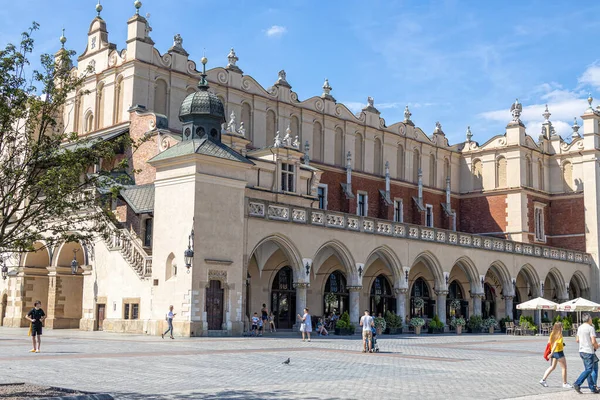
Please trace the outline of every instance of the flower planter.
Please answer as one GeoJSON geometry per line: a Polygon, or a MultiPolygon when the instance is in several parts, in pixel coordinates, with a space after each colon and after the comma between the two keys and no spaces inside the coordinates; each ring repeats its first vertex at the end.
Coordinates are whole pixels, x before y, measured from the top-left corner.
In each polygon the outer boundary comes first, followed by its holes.
{"type": "Polygon", "coordinates": [[[376,333],[377,335],[381,335],[382,334],[382,330],[381,327],[377,327],[376,329],[376,333]]]}
{"type": "Polygon", "coordinates": [[[458,325],[460,326],[456,326],[456,333],[457,335],[461,335],[462,333],[462,326],[458,325]]]}
{"type": "Polygon", "coordinates": [[[569,337],[570,335],[571,330],[563,330],[562,333],[564,337],[569,337]]]}
{"type": "Polygon", "coordinates": [[[415,333],[416,335],[420,335],[421,333],[421,328],[423,327],[419,326],[415,326],[414,329],[415,329],[415,333]]]}
{"type": "Polygon", "coordinates": [[[495,328],[493,327],[489,327],[488,332],[489,330],[489,334],[494,334],[494,332],[495,328]]]}

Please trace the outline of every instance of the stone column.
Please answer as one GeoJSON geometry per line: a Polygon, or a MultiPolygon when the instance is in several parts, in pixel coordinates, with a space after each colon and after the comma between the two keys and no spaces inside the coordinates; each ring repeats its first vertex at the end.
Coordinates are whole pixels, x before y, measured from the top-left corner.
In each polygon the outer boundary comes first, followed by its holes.
{"type": "MultiPolygon", "coordinates": [[[[307,289],[310,283],[295,283],[294,285],[296,289],[296,314],[302,315],[303,315],[303,311],[306,307],[307,299],[307,289]]],[[[294,325],[294,329],[299,328],[299,322],[296,318],[296,322],[294,325]]]]}
{"type": "Polygon", "coordinates": [[[483,296],[484,295],[476,293],[471,295],[471,298],[473,302],[473,315],[478,315],[482,316],[482,305],[481,300],[483,296]]]}
{"type": "Polygon", "coordinates": [[[513,296],[504,296],[505,302],[505,308],[506,316],[507,316],[512,320],[514,319],[513,312],[513,296]]]}
{"type": "Polygon", "coordinates": [[[446,301],[448,293],[449,293],[448,290],[438,290],[440,291],[436,291],[437,297],[437,303],[436,301],[437,309],[437,314],[441,322],[443,322],[445,326],[446,324],[446,301]]]}
{"type": "Polygon", "coordinates": [[[397,288],[395,289],[396,299],[396,314],[400,316],[401,317],[404,324],[406,323],[405,319],[407,314],[406,309],[406,295],[408,291],[408,289],[402,288],[397,288]]]}
{"type": "Polygon", "coordinates": [[[349,296],[350,320],[353,325],[358,329],[359,320],[360,312],[359,308],[360,304],[360,291],[362,290],[362,286],[351,286],[353,287],[348,287],[349,291],[349,296]]]}

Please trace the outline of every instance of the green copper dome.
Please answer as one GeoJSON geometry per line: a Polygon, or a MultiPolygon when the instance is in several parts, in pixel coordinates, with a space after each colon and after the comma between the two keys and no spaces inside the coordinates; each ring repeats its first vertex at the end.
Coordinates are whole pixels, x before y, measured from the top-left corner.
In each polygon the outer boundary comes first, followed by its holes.
{"type": "Polygon", "coordinates": [[[222,120],[222,122],[226,122],[224,108],[223,104],[219,98],[214,94],[206,90],[201,90],[190,94],[185,98],[180,107],[179,116],[180,120],[188,116],[199,115],[216,117],[222,120]]]}

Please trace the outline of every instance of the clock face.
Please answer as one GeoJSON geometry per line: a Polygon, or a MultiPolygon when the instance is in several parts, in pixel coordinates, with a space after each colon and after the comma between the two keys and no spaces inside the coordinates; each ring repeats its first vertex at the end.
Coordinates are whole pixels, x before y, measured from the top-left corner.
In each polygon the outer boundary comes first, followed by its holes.
{"type": "Polygon", "coordinates": [[[191,132],[190,128],[186,128],[184,132],[185,136],[188,137],[190,136],[191,132]]]}

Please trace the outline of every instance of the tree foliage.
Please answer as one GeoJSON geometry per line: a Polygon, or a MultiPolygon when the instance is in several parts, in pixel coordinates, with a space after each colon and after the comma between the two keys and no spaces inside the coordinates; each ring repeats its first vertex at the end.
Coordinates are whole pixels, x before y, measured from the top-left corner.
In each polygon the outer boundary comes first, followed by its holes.
{"type": "MultiPolygon", "coordinates": [[[[99,192],[115,195],[119,183],[107,178],[111,174],[93,174],[93,166],[100,164],[102,160],[114,160],[125,146],[130,146],[128,137],[112,141],[93,140],[75,132],[65,132],[63,120],[64,108],[73,106],[72,93],[86,94],[81,89],[86,79],[90,79],[90,71],[77,73],[71,62],[74,52],[63,48],[54,55],[45,54],[41,56],[40,70],[31,71],[29,59],[34,49],[33,33],[40,27],[35,23],[23,34],[19,47],[10,44],[0,51],[0,252],[16,252],[33,251],[35,242],[42,240],[48,247],[60,242],[89,241],[107,228],[106,214],[101,207],[105,198],[99,192]]],[[[127,157],[112,166],[114,170],[121,170],[127,168],[127,157]]]]}

